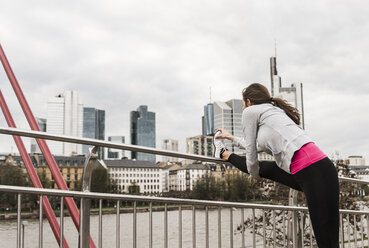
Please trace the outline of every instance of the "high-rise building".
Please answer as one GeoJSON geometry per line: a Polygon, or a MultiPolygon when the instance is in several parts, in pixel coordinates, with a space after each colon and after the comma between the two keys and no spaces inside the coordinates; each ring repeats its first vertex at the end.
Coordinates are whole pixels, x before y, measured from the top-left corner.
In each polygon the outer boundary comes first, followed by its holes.
{"type": "MultiPolygon", "coordinates": [[[[101,110],[89,107],[85,107],[84,109],[83,107],[83,137],[85,138],[89,138],[103,140],[105,139],[105,110],[101,110]]],[[[98,151],[98,157],[99,159],[103,159],[105,158],[104,153],[104,148],[99,146],[98,151]]],[[[85,155],[89,154],[89,148],[93,146],[85,145],[83,145],[83,154],[85,155]]]]}
{"type": "Polygon", "coordinates": [[[212,157],[214,152],[213,139],[213,137],[211,136],[197,135],[199,136],[190,137],[186,138],[186,153],[190,154],[201,155],[205,156],[212,157]]]}
{"type": "MultiPolygon", "coordinates": [[[[40,118],[36,117],[36,121],[39,127],[41,132],[46,132],[46,119],[42,118],[40,118]]],[[[41,152],[37,144],[36,139],[31,139],[31,143],[30,141],[31,147],[30,152],[33,153],[41,153],[41,152]]]]}
{"type": "MultiPolygon", "coordinates": [[[[242,100],[237,99],[233,99],[226,102],[222,102],[220,101],[214,102],[214,129],[222,128],[227,130],[231,134],[235,136],[241,137],[243,136],[242,125],[242,100]]],[[[244,154],[245,152],[232,144],[232,142],[228,140],[225,140],[226,145],[229,150],[238,154],[244,154]]]]}
{"type": "MultiPolygon", "coordinates": [[[[108,149],[107,155],[108,159],[121,159],[126,156],[124,150],[109,148],[108,149]]],[[[124,144],[125,142],[125,137],[123,136],[109,136],[108,139],[108,141],[118,143],[124,144]]]]}
{"type": "MultiPolygon", "coordinates": [[[[155,112],[149,112],[147,105],[142,105],[138,107],[137,111],[131,111],[130,116],[130,128],[131,144],[136,145],[149,147],[156,148],[156,135],[155,112]]],[[[136,152],[131,151],[131,159],[143,160],[155,162],[156,160],[155,155],[146,153],[136,152]]]]}
{"type": "MultiPolygon", "coordinates": [[[[46,130],[48,133],[55,134],[72,136],[77,137],[82,137],[83,127],[83,104],[82,104],[77,91],[65,91],[64,93],[54,97],[48,98],[47,109],[47,121],[46,130]]],[[[58,141],[47,141],[51,151],[55,155],[60,155],[69,156],[73,155],[82,154],[82,145],[78,144],[57,142],[58,141]]]]}
{"type": "Polygon", "coordinates": [[[214,134],[214,104],[210,103],[204,106],[204,115],[202,118],[202,129],[203,127],[202,135],[209,136],[213,136],[214,134]]]}
{"type": "MultiPolygon", "coordinates": [[[[170,139],[163,139],[162,142],[162,149],[165,150],[178,152],[178,140],[170,139]]],[[[162,162],[178,162],[178,158],[174,157],[162,156],[162,162]]]]}
{"type": "Polygon", "coordinates": [[[288,87],[282,87],[281,78],[278,74],[277,69],[276,57],[271,57],[270,60],[271,82],[271,91],[272,97],[279,97],[286,100],[288,103],[295,107],[299,111],[300,115],[301,123],[301,127],[304,128],[304,116],[303,93],[303,84],[301,83],[295,83],[290,85],[292,86],[288,87]]]}

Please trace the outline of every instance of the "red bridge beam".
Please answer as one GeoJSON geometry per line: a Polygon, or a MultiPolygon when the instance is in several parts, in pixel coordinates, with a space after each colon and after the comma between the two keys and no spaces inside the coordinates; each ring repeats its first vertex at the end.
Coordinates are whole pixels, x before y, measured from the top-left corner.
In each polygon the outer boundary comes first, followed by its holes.
{"type": "MultiPolygon", "coordinates": [[[[9,80],[12,86],[20,104],[30,126],[32,130],[36,131],[40,131],[39,127],[33,114],[27,102],[20,86],[15,76],[9,63],[3,50],[0,44],[0,58],[9,80]]],[[[52,174],[55,181],[59,189],[65,190],[69,190],[55,161],[45,141],[41,139],[36,139],[37,142],[40,149],[43,154],[52,174]]],[[[79,229],[79,212],[77,207],[72,197],[65,197],[66,205],[69,211],[73,221],[78,231],[79,229]]],[[[94,248],[96,247],[91,237],[90,238],[90,247],[94,248]]]]}

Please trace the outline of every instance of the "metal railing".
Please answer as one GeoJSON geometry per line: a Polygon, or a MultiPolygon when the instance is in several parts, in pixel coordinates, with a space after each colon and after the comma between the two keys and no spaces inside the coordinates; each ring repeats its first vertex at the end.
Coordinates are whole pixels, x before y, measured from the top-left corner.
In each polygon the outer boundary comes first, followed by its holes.
{"type": "MultiPolygon", "coordinates": [[[[89,203],[88,199],[99,199],[99,216],[98,247],[102,247],[102,200],[111,200],[116,201],[116,247],[120,247],[120,201],[132,202],[133,206],[133,247],[137,248],[137,202],[145,202],[149,204],[149,237],[147,242],[149,247],[153,247],[153,204],[159,203],[164,204],[164,233],[163,246],[168,248],[168,209],[168,204],[176,204],[178,213],[178,247],[182,247],[183,236],[182,219],[183,205],[190,205],[192,212],[192,246],[197,247],[197,236],[196,209],[205,208],[205,246],[209,248],[209,208],[214,207],[218,209],[218,233],[217,241],[218,247],[222,247],[222,209],[226,208],[230,209],[229,216],[229,244],[225,247],[234,247],[234,229],[235,231],[233,212],[234,208],[241,209],[241,219],[238,224],[242,234],[241,247],[257,247],[258,240],[256,236],[257,231],[257,210],[262,216],[261,246],[266,247],[268,238],[272,240],[273,247],[278,246],[277,241],[282,239],[285,247],[313,247],[314,243],[313,235],[310,221],[305,222],[301,220],[307,217],[307,208],[303,207],[240,203],[183,199],[115,194],[88,193],[90,175],[86,175],[83,184],[83,192],[9,186],[0,185],[0,192],[18,193],[17,232],[17,248],[21,243],[21,203],[23,194],[33,194],[40,195],[39,226],[39,248],[43,243],[43,230],[42,219],[43,213],[42,202],[45,196],[60,196],[61,209],[64,210],[65,197],[79,198],[86,203],[81,209],[80,222],[80,247],[89,247],[88,239],[89,235],[89,203]],[[252,209],[251,224],[252,244],[246,243],[245,234],[246,229],[244,225],[245,221],[244,209],[252,209]],[[272,227],[268,236],[267,232],[270,225],[272,227]],[[282,230],[282,234],[277,233],[277,230],[282,230]],[[307,231],[309,238],[305,237],[307,231]]],[[[155,149],[146,147],[108,142],[99,140],[50,134],[42,132],[24,130],[13,128],[0,127],[0,133],[4,134],[52,140],[127,150],[210,162],[223,163],[225,161],[209,157],[155,149]]],[[[363,247],[366,242],[369,247],[369,211],[340,210],[340,242],[342,247],[363,247]]],[[[361,184],[368,184],[368,181],[339,177],[340,181],[361,184]]],[[[64,224],[64,215],[62,210],[60,220],[61,237],[60,247],[63,247],[64,224]]],[[[84,164],[86,169],[91,157],[90,155],[84,164]]]]}
{"type": "MultiPolygon", "coordinates": [[[[84,199],[99,199],[98,237],[98,247],[102,247],[103,232],[102,227],[102,200],[107,200],[116,201],[116,247],[120,247],[121,234],[120,205],[122,201],[133,203],[133,223],[132,227],[133,231],[133,247],[137,247],[137,202],[145,202],[149,204],[148,226],[149,232],[149,240],[143,241],[147,247],[153,247],[153,203],[159,203],[164,204],[164,215],[163,246],[168,248],[168,224],[171,220],[168,217],[168,205],[176,205],[178,213],[178,247],[182,247],[183,238],[182,233],[183,224],[182,219],[182,206],[191,206],[192,216],[192,246],[197,248],[196,237],[196,231],[198,227],[196,224],[196,209],[205,209],[205,247],[209,247],[209,208],[214,207],[218,209],[218,224],[217,247],[237,247],[257,247],[256,228],[256,211],[261,211],[263,222],[261,229],[263,234],[258,246],[267,247],[266,238],[274,237],[273,247],[278,247],[275,238],[277,229],[282,229],[284,247],[297,247],[297,244],[310,244],[309,247],[313,247],[314,241],[310,222],[307,226],[307,231],[310,235],[309,240],[305,240],[305,235],[299,235],[299,240],[288,240],[287,230],[290,222],[297,229],[303,230],[302,222],[293,221],[288,217],[288,213],[303,215],[307,214],[307,208],[303,207],[261,204],[241,203],[214,201],[171,198],[100,193],[59,190],[0,185],[0,192],[16,193],[18,201],[17,222],[17,233],[18,247],[20,247],[21,241],[21,214],[22,196],[25,194],[34,194],[40,196],[39,220],[39,247],[42,247],[43,241],[43,217],[42,200],[44,196],[59,196],[61,205],[60,219],[61,233],[63,236],[64,230],[64,218],[63,209],[65,197],[70,197],[84,199]],[[234,245],[234,230],[235,230],[233,213],[235,209],[240,210],[241,220],[237,220],[239,225],[245,222],[244,212],[246,208],[252,211],[251,223],[253,223],[251,228],[252,238],[251,244],[246,242],[245,235],[247,229],[242,227],[241,230],[242,239],[241,244],[234,245]],[[222,226],[223,222],[221,210],[226,208],[230,210],[229,219],[230,227],[228,244],[222,243],[222,226]],[[270,221],[273,231],[268,235],[266,234],[267,224],[265,224],[270,221]],[[272,211],[272,220],[266,220],[266,211],[272,211]],[[282,222],[278,222],[276,216],[277,211],[283,218],[282,222]]],[[[341,233],[340,239],[342,247],[362,247],[369,245],[368,241],[363,240],[369,236],[369,211],[340,210],[341,233]],[[352,228],[348,220],[344,221],[347,216],[353,217],[355,227],[358,215],[360,224],[359,228],[352,228]]],[[[59,247],[64,247],[62,242],[59,247]]],[[[81,215],[82,223],[84,217],[81,215]]]]}

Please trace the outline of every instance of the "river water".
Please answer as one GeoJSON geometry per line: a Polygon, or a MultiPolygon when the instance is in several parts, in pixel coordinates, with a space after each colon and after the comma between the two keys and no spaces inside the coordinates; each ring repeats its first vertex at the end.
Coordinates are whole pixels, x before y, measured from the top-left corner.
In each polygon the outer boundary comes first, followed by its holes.
{"type": "MultiPolygon", "coordinates": [[[[2,220],[0,223],[0,247],[16,247],[16,239],[17,227],[16,220],[2,220]]],[[[120,214],[120,247],[133,247],[133,214],[130,213],[120,214]]],[[[108,248],[116,246],[116,215],[113,214],[103,215],[103,246],[108,248]]],[[[137,247],[145,248],[149,246],[149,213],[137,213],[137,247]]],[[[153,212],[153,247],[164,247],[164,212],[153,212]]],[[[182,247],[192,247],[192,210],[182,210],[182,247]]],[[[168,247],[178,247],[178,211],[168,211],[168,247]]],[[[25,247],[38,247],[38,240],[39,224],[38,219],[28,219],[28,224],[25,228],[25,247]]],[[[205,210],[196,210],[196,247],[205,247],[205,210]]],[[[218,210],[209,210],[209,247],[218,247],[218,210]]],[[[64,217],[64,235],[70,247],[78,247],[78,233],[70,217],[64,217]]],[[[222,226],[221,231],[222,247],[230,247],[230,209],[222,209],[222,226]]],[[[241,224],[241,209],[233,210],[233,233],[234,247],[242,247],[242,234],[236,231],[237,225],[241,224]]],[[[58,247],[51,229],[46,218],[44,220],[43,247],[58,247]]],[[[91,234],[96,246],[98,243],[98,216],[91,216],[91,234]]],[[[245,233],[246,247],[251,247],[252,243],[252,235],[248,229],[245,233]]],[[[252,211],[245,209],[245,218],[251,217],[252,211]]],[[[259,240],[258,244],[262,244],[259,240]]]]}

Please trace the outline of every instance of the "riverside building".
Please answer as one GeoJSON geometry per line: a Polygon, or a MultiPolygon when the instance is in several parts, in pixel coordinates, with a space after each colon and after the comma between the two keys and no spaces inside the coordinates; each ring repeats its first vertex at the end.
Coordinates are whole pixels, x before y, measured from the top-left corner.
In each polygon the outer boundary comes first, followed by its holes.
{"type": "Polygon", "coordinates": [[[204,164],[190,164],[182,166],[180,169],[174,170],[169,171],[169,189],[172,191],[181,191],[192,190],[195,183],[198,180],[202,177],[207,174],[210,174],[210,170],[208,166],[204,164]]]}
{"type": "Polygon", "coordinates": [[[139,193],[152,195],[153,194],[159,194],[163,192],[163,186],[165,183],[162,176],[163,172],[163,169],[159,167],[154,163],[149,161],[144,161],[125,159],[119,160],[99,160],[100,164],[108,168],[108,175],[110,180],[115,182],[118,186],[118,190],[122,193],[129,193],[129,186],[139,186],[139,193]]]}

